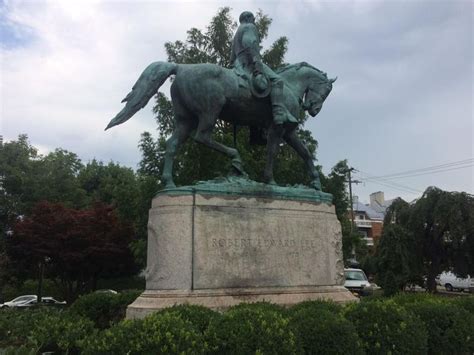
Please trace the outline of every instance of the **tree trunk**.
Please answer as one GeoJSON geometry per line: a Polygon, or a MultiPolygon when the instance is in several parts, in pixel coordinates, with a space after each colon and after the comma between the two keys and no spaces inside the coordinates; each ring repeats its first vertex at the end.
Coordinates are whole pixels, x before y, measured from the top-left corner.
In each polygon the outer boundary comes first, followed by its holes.
{"type": "Polygon", "coordinates": [[[429,267],[428,269],[427,280],[427,291],[431,293],[433,293],[437,292],[436,276],[439,274],[439,263],[437,262],[432,262],[429,267]]]}

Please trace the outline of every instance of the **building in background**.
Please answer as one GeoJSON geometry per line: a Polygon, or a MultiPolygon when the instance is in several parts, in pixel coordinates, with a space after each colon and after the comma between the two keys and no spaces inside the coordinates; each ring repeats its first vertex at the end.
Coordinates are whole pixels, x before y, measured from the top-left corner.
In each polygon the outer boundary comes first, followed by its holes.
{"type": "Polygon", "coordinates": [[[385,201],[383,192],[379,191],[371,194],[370,197],[370,204],[364,204],[359,202],[357,196],[354,196],[353,201],[354,223],[358,230],[363,236],[369,247],[372,248],[376,245],[382,233],[383,226],[383,222],[387,209],[394,200],[385,201]]]}

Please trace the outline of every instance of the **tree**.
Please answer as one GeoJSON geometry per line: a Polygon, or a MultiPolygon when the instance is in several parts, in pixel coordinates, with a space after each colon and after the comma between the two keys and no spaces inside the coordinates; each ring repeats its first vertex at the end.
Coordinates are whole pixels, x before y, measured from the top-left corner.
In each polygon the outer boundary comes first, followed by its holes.
{"type": "Polygon", "coordinates": [[[7,142],[0,144],[0,231],[3,238],[6,232],[10,231],[18,216],[27,212],[32,204],[32,196],[37,184],[35,177],[35,173],[36,163],[39,158],[37,150],[29,143],[27,135],[20,135],[17,141],[7,142]]]}
{"type": "Polygon", "coordinates": [[[115,211],[106,205],[96,204],[93,208],[85,210],[70,209],[61,204],[42,202],[35,206],[30,216],[22,218],[16,225],[12,237],[7,240],[7,249],[8,255],[17,268],[37,275],[41,279],[42,272],[57,281],[62,288],[65,299],[69,302],[87,289],[95,289],[96,283],[99,277],[105,278],[117,275],[132,274],[137,270],[133,261],[133,257],[128,246],[131,240],[131,226],[120,223],[115,211]]]}
{"type": "Polygon", "coordinates": [[[389,209],[384,222],[384,230],[380,240],[378,259],[379,271],[382,275],[391,269],[394,275],[396,270],[402,270],[400,276],[404,281],[419,281],[424,276],[426,277],[427,289],[431,292],[436,291],[436,283],[435,278],[443,271],[449,269],[462,276],[474,273],[474,197],[464,192],[448,192],[435,187],[429,187],[417,201],[411,205],[400,199],[396,200],[389,209]],[[402,264],[408,266],[409,270],[405,268],[402,264]],[[388,263],[385,259],[391,259],[388,263]]]}
{"type": "Polygon", "coordinates": [[[473,252],[474,224],[474,197],[464,192],[449,192],[433,187],[429,187],[410,209],[410,218],[408,222],[408,228],[414,235],[418,243],[427,279],[427,289],[432,292],[436,290],[436,276],[448,268],[461,275],[474,274],[473,252]]]}
{"type": "Polygon", "coordinates": [[[129,168],[121,166],[115,163],[111,162],[106,165],[94,159],[83,167],[78,174],[78,182],[80,187],[86,192],[88,199],[88,205],[92,205],[99,201],[114,206],[121,220],[134,223],[137,217],[137,209],[139,193],[139,188],[136,176],[133,170],[129,168]]]}
{"type": "MultiPolygon", "coordinates": [[[[168,61],[178,63],[212,63],[228,67],[230,63],[231,46],[236,24],[230,14],[230,8],[225,7],[218,10],[205,31],[193,28],[188,31],[186,41],[166,42],[165,47],[168,57],[168,61]]],[[[176,158],[175,177],[176,183],[180,185],[192,184],[199,180],[205,180],[212,179],[218,176],[225,176],[230,169],[230,161],[223,155],[209,148],[188,140],[180,150],[176,158]]],[[[158,139],[154,140],[149,132],[144,132],[139,145],[142,155],[139,172],[156,177],[161,176],[165,146],[166,137],[170,135],[174,127],[172,106],[170,101],[163,93],[158,93],[154,110],[158,127],[159,135],[158,139]]],[[[281,150],[275,168],[275,178],[282,184],[310,183],[310,179],[301,158],[289,147],[285,145],[281,150]]],[[[250,146],[248,143],[251,132],[248,128],[238,127],[238,132],[236,138],[237,147],[242,157],[246,170],[250,178],[257,181],[261,179],[264,165],[265,153],[265,148],[261,146],[250,146]]],[[[273,69],[283,65],[288,42],[287,37],[280,37],[267,49],[263,51],[262,60],[273,69]]],[[[232,147],[234,141],[233,134],[233,127],[223,121],[219,121],[214,133],[214,139],[232,147]]],[[[266,38],[272,21],[268,16],[259,11],[256,15],[256,24],[262,40],[266,38]]],[[[317,143],[308,131],[299,128],[298,135],[307,146],[314,158],[317,147],[317,143]]],[[[260,137],[263,133],[252,129],[252,135],[260,137]]],[[[303,112],[300,118],[302,123],[307,119],[303,112]]]]}
{"type": "Polygon", "coordinates": [[[351,231],[351,222],[349,218],[348,211],[350,206],[349,197],[347,191],[347,175],[349,168],[347,160],[341,160],[332,169],[330,174],[326,177],[320,172],[321,179],[323,190],[333,195],[333,203],[335,207],[335,211],[338,219],[341,224],[342,234],[342,240],[343,258],[346,261],[352,258],[354,251],[357,260],[364,261],[368,253],[367,246],[360,233],[354,228],[351,231]]]}
{"type": "Polygon", "coordinates": [[[407,284],[412,283],[422,284],[420,275],[421,265],[416,245],[416,241],[411,233],[405,228],[398,224],[389,224],[384,225],[383,232],[375,254],[375,258],[378,282],[388,296],[404,289],[407,284]]]}

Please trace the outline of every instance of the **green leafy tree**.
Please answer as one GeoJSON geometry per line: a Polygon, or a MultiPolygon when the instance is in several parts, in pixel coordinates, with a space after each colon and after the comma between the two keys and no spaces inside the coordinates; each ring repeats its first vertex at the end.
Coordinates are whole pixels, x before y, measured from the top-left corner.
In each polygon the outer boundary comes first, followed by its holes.
{"type": "Polygon", "coordinates": [[[420,274],[421,266],[415,239],[411,233],[405,228],[397,224],[385,224],[375,256],[377,273],[377,280],[386,295],[391,295],[404,289],[407,284],[412,283],[421,283],[420,274]]]}
{"type": "Polygon", "coordinates": [[[347,160],[341,160],[332,169],[330,173],[327,177],[320,173],[323,190],[333,195],[333,202],[338,220],[341,224],[342,232],[343,256],[344,260],[346,261],[352,258],[354,251],[357,260],[364,262],[368,255],[368,251],[366,243],[362,240],[362,235],[358,233],[356,228],[351,228],[351,221],[349,217],[348,210],[350,206],[349,196],[347,192],[347,176],[349,169],[347,160]]]}
{"type": "Polygon", "coordinates": [[[435,277],[443,271],[450,269],[459,275],[474,274],[474,197],[464,192],[448,192],[435,187],[429,187],[417,201],[411,205],[400,199],[396,200],[389,209],[384,222],[384,230],[380,241],[378,258],[379,276],[383,278],[385,273],[392,272],[399,285],[405,282],[411,281],[420,282],[421,277],[426,276],[427,289],[433,293],[436,289],[435,277]]]}
{"type": "Polygon", "coordinates": [[[427,279],[428,290],[435,291],[436,287],[435,277],[443,271],[450,268],[460,275],[474,274],[473,252],[474,224],[474,197],[464,192],[449,192],[433,187],[429,187],[410,209],[410,218],[408,224],[408,228],[414,235],[418,243],[427,279]]]}
{"type": "MultiPolygon", "coordinates": [[[[213,63],[229,68],[232,41],[237,24],[230,14],[230,8],[225,7],[218,10],[205,30],[191,28],[187,33],[186,41],[166,42],[165,47],[170,62],[181,63],[213,63]]],[[[230,161],[223,155],[209,148],[188,140],[181,148],[176,158],[176,165],[174,170],[176,183],[180,185],[191,184],[199,180],[213,179],[217,176],[225,176],[230,168],[230,161]]],[[[161,175],[163,164],[166,137],[170,135],[174,127],[172,105],[169,99],[160,92],[156,97],[156,103],[153,110],[156,115],[159,135],[158,139],[153,139],[151,134],[147,132],[143,133],[139,145],[142,155],[139,173],[157,177],[161,175]]],[[[285,145],[280,151],[280,155],[275,167],[275,176],[278,181],[285,184],[309,183],[310,180],[303,162],[291,148],[285,145]]],[[[261,180],[266,152],[265,147],[249,145],[250,130],[245,127],[237,127],[236,144],[244,162],[246,171],[251,179],[261,180]]],[[[284,65],[284,58],[289,40],[285,37],[280,37],[267,49],[263,50],[262,57],[264,62],[272,68],[276,68],[284,65]]],[[[218,120],[218,125],[214,132],[214,139],[230,146],[234,145],[233,128],[230,124],[218,120]]],[[[256,24],[262,40],[266,38],[272,21],[268,16],[259,11],[256,15],[256,24]]],[[[307,145],[314,158],[317,144],[309,131],[300,129],[298,133],[303,142],[307,145]]],[[[263,132],[251,130],[253,135],[261,137],[263,132]]],[[[302,123],[306,120],[306,116],[302,112],[301,119],[302,123]]]]}
{"type": "Polygon", "coordinates": [[[20,135],[16,141],[4,142],[0,145],[0,230],[3,238],[5,233],[11,229],[18,216],[27,212],[32,207],[34,191],[37,185],[36,176],[36,164],[39,158],[37,150],[29,143],[27,135],[20,135]]]}

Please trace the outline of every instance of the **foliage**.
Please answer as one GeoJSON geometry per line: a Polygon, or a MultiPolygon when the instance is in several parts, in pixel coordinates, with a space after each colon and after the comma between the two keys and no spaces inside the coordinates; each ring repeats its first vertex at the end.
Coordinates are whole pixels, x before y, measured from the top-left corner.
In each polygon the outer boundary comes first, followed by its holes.
{"type": "Polygon", "coordinates": [[[200,334],[204,334],[208,327],[211,322],[216,320],[220,317],[219,313],[208,308],[203,306],[186,304],[184,305],[176,305],[172,307],[164,309],[159,313],[168,313],[175,314],[182,319],[191,323],[196,329],[200,334]]]}
{"type": "Polygon", "coordinates": [[[354,325],[344,318],[341,314],[333,312],[323,307],[298,307],[291,311],[290,324],[297,338],[299,346],[304,354],[359,354],[363,353],[360,347],[360,342],[354,325]]]}
{"type": "Polygon", "coordinates": [[[343,308],[341,305],[336,303],[332,301],[320,300],[315,300],[313,301],[305,301],[297,304],[291,307],[288,311],[290,315],[297,313],[303,313],[307,312],[312,313],[316,313],[325,311],[333,313],[341,313],[343,308]]]}
{"type": "Polygon", "coordinates": [[[289,325],[289,320],[280,313],[272,309],[267,305],[240,305],[225,312],[221,317],[211,321],[206,335],[212,352],[218,354],[222,353],[231,354],[269,353],[270,354],[292,354],[296,353],[296,338],[289,325]]]}
{"type": "Polygon", "coordinates": [[[38,308],[25,310],[21,309],[8,309],[0,311],[0,348],[6,347],[10,346],[16,348],[23,346],[27,349],[35,349],[34,353],[48,351],[56,351],[71,352],[78,348],[78,341],[94,333],[93,324],[91,321],[72,315],[66,312],[61,312],[55,309],[45,308],[38,308]]]}
{"type": "Polygon", "coordinates": [[[426,300],[422,302],[405,303],[405,308],[419,317],[425,324],[428,334],[428,352],[431,354],[447,354],[451,353],[462,354],[474,353],[474,336],[472,330],[474,322],[474,316],[466,310],[448,302],[439,302],[431,300],[426,300]]]}
{"type": "Polygon", "coordinates": [[[102,329],[109,328],[112,324],[117,323],[125,318],[126,307],[130,304],[140,295],[141,291],[137,290],[131,290],[115,294],[96,292],[81,296],[72,304],[69,310],[72,313],[91,320],[97,328],[102,329]]]}
{"type": "MultiPolygon", "coordinates": [[[[428,289],[432,292],[436,290],[436,276],[445,270],[452,270],[459,275],[474,274],[474,196],[464,193],[443,191],[435,187],[429,187],[420,198],[412,206],[400,199],[396,200],[389,209],[384,222],[384,230],[379,247],[380,251],[378,259],[379,269],[382,273],[389,271],[398,276],[396,282],[398,287],[409,281],[419,283],[424,275],[427,279],[426,284],[428,289]]],[[[382,278],[378,282],[383,283],[382,278]]]]}
{"type": "Polygon", "coordinates": [[[91,337],[86,338],[82,343],[82,350],[84,354],[198,354],[205,353],[207,349],[207,345],[203,340],[203,338],[190,322],[183,319],[175,313],[156,313],[147,317],[143,320],[126,320],[91,337]]]}
{"type": "Polygon", "coordinates": [[[473,315],[474,315],[474,295],[469,295],[471,296],[461,297],[457,297],[452,300],[453,304],[464,309],[473,315]]]}
{"type": "Polygon", "coordinates": [[[118,274],[122,275],[133,274],[136,270],[131,253],[128,247],[132,234],[130,226],[120,223],[116,214],[111,208],[102,204],[97,204],[90,210],[78,210],[67,208],[60,204],[53,204],[44,202],[38,204],[29,216],[22,219],[15,227],[13,235],[8,241],[8,252],[13,261],[20,267],[32,270],[37,270],[44,266],[48,274],[59,281],[62,287],[64,298],[69,302],[87,289],[94,289],[99,277],[110,277],[118,274]]]}
{"type": "Polygon", "coordinates": [[[42,317],[34,322],[29,335],[27,344],[31,346],[35,346],[39,352],[51,351],[55,352],[59,351],[64,352],[73,353],[78,351],[80,339],[84,339],[86,336],[90,336],[95,333],[94,327],[92,321],[80,317],[76,317],[68,313],[50,312],[43,311],[42,317]]]}
{"type": "Polygon", "coordinates": [[[377,282],[384,290],[385,295],[392,295],[399,291],[403,290],[408,283],[421,282],[418,277],[421,267],[417,251],[416,242],[412,234],[403,227],[397,224],[388,224],[384,226],[382,235],[375,254],[375,259],[377,271],[377,282]]]}
{"type": "Polygon", "coordinates": [[[367,301],[347,306],[344,313],[346,318],[353,323],[361,340],[362,349],[368,353],[373,354],[422,354],[427,352],[427,334],[423,323],[400,306],[390,300],[385,301],[367,301]]]}

